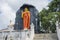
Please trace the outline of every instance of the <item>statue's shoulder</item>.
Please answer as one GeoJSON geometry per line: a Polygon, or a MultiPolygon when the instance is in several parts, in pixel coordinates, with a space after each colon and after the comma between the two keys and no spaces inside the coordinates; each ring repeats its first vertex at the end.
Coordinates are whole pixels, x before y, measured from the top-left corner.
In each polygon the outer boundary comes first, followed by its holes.
{"type": "Polygon", "coordinates": [[[22,13],[24,13],[23,11],[22,13]]]}

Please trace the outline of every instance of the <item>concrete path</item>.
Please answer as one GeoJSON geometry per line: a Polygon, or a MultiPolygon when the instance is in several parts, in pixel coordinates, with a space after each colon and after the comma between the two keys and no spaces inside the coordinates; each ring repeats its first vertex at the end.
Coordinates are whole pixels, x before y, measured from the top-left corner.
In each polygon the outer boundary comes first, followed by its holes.
{"type": "Polygon", "coordinates": [[[35,34],[34,40],[57,40],[57,36],[56,33],[53,33],[49,34],[35,34]]]}

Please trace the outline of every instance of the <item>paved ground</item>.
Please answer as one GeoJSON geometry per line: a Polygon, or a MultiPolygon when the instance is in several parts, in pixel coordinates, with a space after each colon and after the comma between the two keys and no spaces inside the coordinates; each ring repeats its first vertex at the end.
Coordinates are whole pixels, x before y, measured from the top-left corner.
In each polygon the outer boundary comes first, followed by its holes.
{"type": "Polygon", "coordinates": [[[51,33],[53,34],[35,34],[34,40],[57,40],[57,36],[56,33],[51,33]]]}

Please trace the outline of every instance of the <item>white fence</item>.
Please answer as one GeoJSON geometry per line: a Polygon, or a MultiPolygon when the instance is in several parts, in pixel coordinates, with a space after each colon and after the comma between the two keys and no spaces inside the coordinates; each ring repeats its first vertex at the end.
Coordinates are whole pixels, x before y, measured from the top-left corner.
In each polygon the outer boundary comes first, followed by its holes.
{"type": "Polygon", "coordinates": [[[33,40],[34,34],[34,25],[32,23],[31,28],[30,30],[23,30],[17,31],[19,30],[15,31],[13,30],[11,31],[7,31],[3,32],[5,31],[0,32],[0,40],[33,40]]]}

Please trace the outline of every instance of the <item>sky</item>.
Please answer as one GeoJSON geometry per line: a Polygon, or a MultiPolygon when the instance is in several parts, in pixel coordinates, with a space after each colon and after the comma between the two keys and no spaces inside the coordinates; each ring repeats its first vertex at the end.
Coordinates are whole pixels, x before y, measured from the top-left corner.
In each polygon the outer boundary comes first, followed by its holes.
{"type": "Polygon", "coordinates": [[[15,17],[17,16],[15,16],[18,9],[24,4],[30,4],[36,7],[37,10],[40,11],[44,8],[48,9],[46,8],[48,8],[47,5],[52,1],[50,0],[0,0],[0,30],[3,29],[8,28],[6,27],[10,24],[9,23],[11,19],[14,24],[15,22],[15,17]]]}

